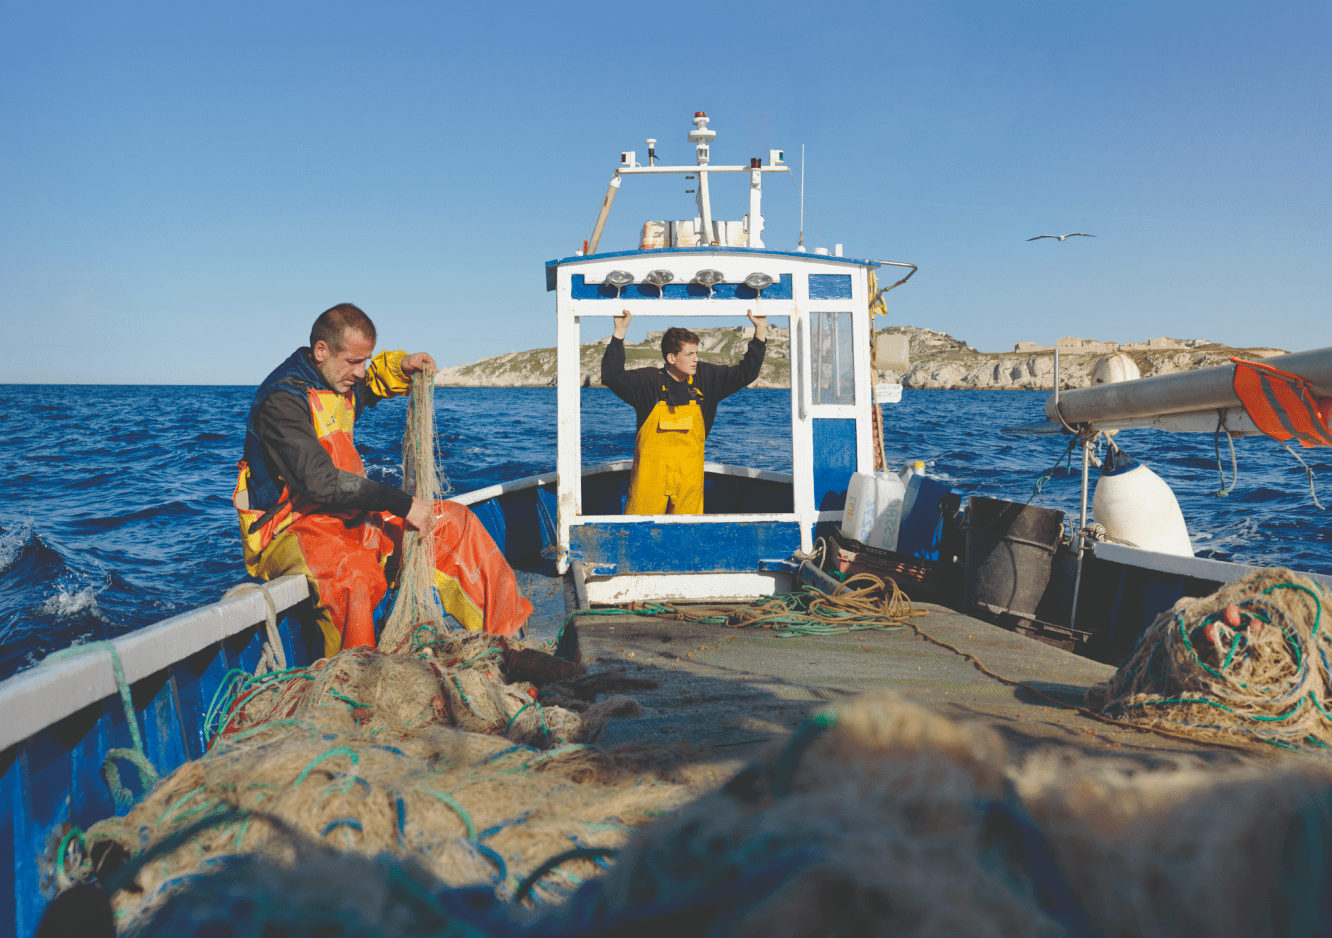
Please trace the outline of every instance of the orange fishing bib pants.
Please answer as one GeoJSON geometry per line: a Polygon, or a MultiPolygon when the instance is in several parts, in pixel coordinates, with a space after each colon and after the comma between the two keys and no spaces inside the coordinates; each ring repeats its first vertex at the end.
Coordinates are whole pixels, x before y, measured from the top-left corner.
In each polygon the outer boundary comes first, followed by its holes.
{"type": "MultiPolygon", "coordinates": [[[[288,574],[304,574],[309,582],[327,657],[345,648],[375,645],[373,614],[389,588],[386,572],[390,559],[400,553],[405,521],[387,512],[329,511],[284,488],[279,504],[284,506],[254,532],[250,527],[266,513],[249,507],[248,466],[242,460],[234,500],[239,518],[247,571],[264,581],[288,574]]],[[[444,609],[465,628],[503,635],[514,635],[532,613],[532,606],[519,592],[513,571],[479,519],[466,507],[450,501],[435,501],[435,585],[444,609]]],[[[354,395],[312,389],[307,392],[316,434],[338,469],[364,476],[364,466],[353,444],[354,395]]]]}

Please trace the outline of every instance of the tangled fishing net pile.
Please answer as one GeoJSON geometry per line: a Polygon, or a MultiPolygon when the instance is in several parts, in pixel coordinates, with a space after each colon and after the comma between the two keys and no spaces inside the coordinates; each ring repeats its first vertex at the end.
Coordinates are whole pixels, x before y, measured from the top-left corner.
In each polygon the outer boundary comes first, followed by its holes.
{"type": "Polygon", "coordinates": [[[1317,582],[1289,570],[1274,567],[1254,572],[1205,598],[1180,600],[1145,631],[1132,654],[1108,683],[1090,689],[1087,705],[1109,716],[1206,738],[1255,740],[1292,750],[1325,751],[1332,748],[1332,621],[1327,620],[1327,593],[1317,582]]]}
{"type": "MultiPolygon", "coordinates": [[[[786,742],[774,745],[730,782],[632,835],[604,877],[586,882],[561,905],[532,907],[491,890],[441,890],[438,869],[389,845],[380,857],[334,853],[330,846],[272,831],[282,848],[234,861],[171,895],[137,930],[145,938],[222,934],[384,938],[415,935],[565,938],[576,936],[708,935],[747,938],[820,938],[827,935],[902,936],[1079,936],[1208,935],[1216,938],[1316,934],[1332,850],[1332,773],[1308,765],[1275,773],[1239,763],[1223,771],[1202,761],[1143,777],[1142,763],[1130,759],[1071,758],[1067,752],[1040,752],[1015,764],[998,736],[985,727],[948,720],[887,692],[857,697],[821,712],[786,742]]],[[[524,887],[560,881],[567,864],[537,869],[524,887]]],[[[441,760],[474,761],[477,751],[441,750],[441,760]]],[[[321,782],[338,799],[349,785],[335,777],[321,782]]],[[[408,822],[403,837],[416,843],[424,836],[408,822]]],[[[219,840],[239,836],[234,826],[218,833],[219,840]]]]}
{"type": "MultiPolygon", "coordinates": [[[[454,633],[417,656],[387,655],[368,648],[352,649],[306,668],[237,679],[228,699],[215,705],[215,730],[207,756],[187,764],[155,786],[125,817],[106,819],[68,841],[61,851],[60,877],[67,883],[95,873],[101,878],[204,820],[220,817],[153,858],[134,878],[139,889],[116,894],[116,914],[129,925],[227,858],[252,855],[290,863],[294,842],[321,844],[351,853],[407,858],[434,881],[452,886],[485,885],[503,896],[544,859],[573,847],[618,847],[632,830],[721,780],[694,764],[692,751],[653,747],[621,747],[607,752],[586,744],[613,715],[639,712],[633,699],[616,695],[592,702],[609,682],[541,651],[490,635],[454,633]]],[[[567,866],[565,874],[544,882],[538,896],[547,901],[567,894],[598,865],[591,859],[567,866]]]]}

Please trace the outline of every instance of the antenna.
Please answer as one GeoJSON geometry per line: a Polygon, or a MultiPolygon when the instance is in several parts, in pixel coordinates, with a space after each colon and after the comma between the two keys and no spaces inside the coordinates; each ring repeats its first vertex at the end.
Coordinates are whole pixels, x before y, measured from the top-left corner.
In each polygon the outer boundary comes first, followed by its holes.
{"type": "Polygon", "coordinates": [[[805,159],[805,145],[802,143],[801,156],[801,177],[800,200],[800,225],[798,246],[797,251],[804,251],[803,238],[804,193],[805,159]]]}

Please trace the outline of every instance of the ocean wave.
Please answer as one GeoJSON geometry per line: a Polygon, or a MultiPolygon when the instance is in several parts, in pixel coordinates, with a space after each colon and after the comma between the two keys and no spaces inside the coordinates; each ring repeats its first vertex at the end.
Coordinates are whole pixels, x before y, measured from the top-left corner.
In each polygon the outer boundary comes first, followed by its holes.
{"type": "Polygon", "coordinates": [[[72,592],[62,588],[55,594],[47,598],[36,612],[40,615],[49,616],[56,619],[87,618],[105,619],[97,600],[97,591],[90,585],[72,592]]]}
{"type": "Polygon", "coordinates": [[[0,573],[7,571],[15,562],[25,547],[31,543],[34,539],[31,522],[24,522],[11,531],[5,531],[0,527],[0,573]]]}
{"type": "Polygon", "coordinates": [[[69,525],[72,530],[87,534],[103,533],[120,527],[146,521],[160,523],[169,519],[195,516],[205,513],[200,506],[178,500],[173,500],[159,505],[107,516],[85,517],[70,521],[69,525]]]}

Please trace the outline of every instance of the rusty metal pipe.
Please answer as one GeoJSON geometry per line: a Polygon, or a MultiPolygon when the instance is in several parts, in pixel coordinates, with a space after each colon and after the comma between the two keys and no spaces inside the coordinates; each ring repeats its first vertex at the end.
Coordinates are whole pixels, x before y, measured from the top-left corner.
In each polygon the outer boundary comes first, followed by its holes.
{"type": "Polygon", "coordinates": [[[601,207],[589,245],[588,254],[596,254],[607,218],[621,182],[618,174],[612,177],[601,207]]]}

